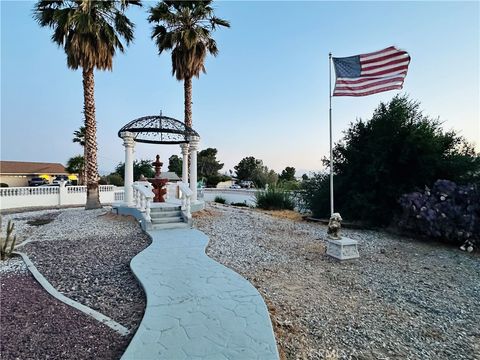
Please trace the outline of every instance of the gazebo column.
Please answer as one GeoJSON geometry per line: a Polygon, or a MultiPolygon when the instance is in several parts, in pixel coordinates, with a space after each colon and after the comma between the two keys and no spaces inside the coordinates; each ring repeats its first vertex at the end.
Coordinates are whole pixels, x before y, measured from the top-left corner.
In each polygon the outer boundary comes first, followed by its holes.
{"type": "Polygon", "coordinates": [[[187,143],[184,143],[180,144],[182,156],[182,182],[188,184],[188,156],[189,144],[187,143]]]}
{"type": "Polygon", "coordinates": [[[192,202],[197,201],[197,154],[200,137],[196,136],[190,136],[189,140],[190,160],[191,161],[190,166],[190,188],[193,193],[191,198],[192,202]]]}
{"type": "Polygon", "coordinates": [[[133,175],[134,149],[135,143],[134,138],[134,134],[130,132],[122,132],[121,135],[124,142],[123,144],[125,148],[125,162],[124,185],[124,204],[127,206],[134,206],[133,195],[133,183],[134,173],[133,175]]]}

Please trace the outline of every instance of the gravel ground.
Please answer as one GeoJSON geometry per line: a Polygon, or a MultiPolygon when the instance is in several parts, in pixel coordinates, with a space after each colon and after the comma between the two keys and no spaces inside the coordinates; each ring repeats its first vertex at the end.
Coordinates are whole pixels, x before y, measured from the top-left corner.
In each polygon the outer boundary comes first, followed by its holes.
{"type": "Polygon", "coordinates": [[[258,211],[211,204],[205,211],[195,216],[195,226],[210,236],[208,255],[236,271],[251,281],[259,290],[268,304],[282,357],[288,359],[480,359],[480,314],[478,306],[480,297],[480,257],[476,254],[469,254],[441,244],[424,243],[376,231],[344,230],[343,235],[359,241],[360,259],[341,263],[324,255],[326,227],[322,225],[276,218],[258,211]]]}
{"type": "MultiPolygon", "coordinates": [[[[133,218],[109,214],[109,208],[86,211],[80,208],[72,209],[37,211],[4,215],[3,219],[4,225],[10,218],[15,224],[15,232],[22,243],[18,250],[27,253],[37,268],[54,287],[66,296],[100,312],[132,330],[131,335],[123,338],[121,342],[123,351],[133,335],[141,320],[145,307],[145,297],[143,291],[130,270],[129,265],[131,259],[150,244],[150,238],[142,232],[140,227],[133,218]]],[[[9,281],[8,287],[12,287],[12,301],[26,314],[21,316],[35,318],[44,314],[38,314],[42,300],[35,310],[28,312],[29,303],[24,304],[17,296],[23,296],[19,288],[23,282],[9,281]]],[[[0,262],[0,272],[2,279],[21,274],[25,269],[18,258],[0,262]]],[[[98,341],[90,337],[85,342],[85,337],[88,333],[104,335],[98,328],[101,324],[93,320],[89,326],[82,328],[86,335],[77,338],[77,346],[81,348],[87,344],[98,341]]],[[[46,356],[50,356],[50,344],[38,343],[41,339],[30,333],[42,330],[33,326],[41,324],[34,321],[25,333],[32,335],[32,344],[45,351],[46,356]]],[[[116,358],[118,350],[114,345],[106,358],[116,358]]],[[[39,358],[33,353],[29,355],[23,358],[39,358]]],[[[84,326],[74,321],[73,326],[84,326]]],[[[94,358],[105,358],[98,353],[94,358]]],[[[4,306],[2,302],[2,317],[4,312],[4,306]]],[[[59,317],[59,323],[66,317],[59,317]]],[[[6,346],[7,351],[13,347],[6,346]]],[[[2,319],[2,334],[4,324],[2,319]]]]}
{"type": "Polygon", "coordinates": [[[70,359],[74,360],[87,359],[118,359],[128,344],[129,339],[120,335],[106,326],[78,311],[52,298],[29,274],[10,273],[2,275],[0,297],[2,309],[0,315],[1,331],[0,352],[3,360],[52,359],[70,359]]]}

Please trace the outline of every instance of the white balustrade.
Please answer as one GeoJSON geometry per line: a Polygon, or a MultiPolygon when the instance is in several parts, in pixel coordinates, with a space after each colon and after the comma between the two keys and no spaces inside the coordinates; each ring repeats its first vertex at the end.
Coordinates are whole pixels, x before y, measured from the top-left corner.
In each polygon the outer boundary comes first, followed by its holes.
{"type": "Polygon", "coordinates": [[[141,212],[145,212],[145,219],[150,222],[151,220],[151,203],[153,200],[154,194],[152,190],[153,188],[151,184],[147,182],[138,181],[133,184],[133,194],[136,208],[140,210],[141,212]]]}
{"type": "Polygon", "coordinates": [[[182,195],[181,196],[182,203],[181,208],[182,212],[186,217],[189,221],[191,218],[191,200],[193,193],[193,192],[187,184],[183,182],[179,182],[177,183],[182,195]]]}
{"type": "MultiPolygon", "coordinates": [[[[87,191],[86,186],[66,186],[60,186],[16,187],[0,188],[0,206],[1,210],[26,207],[43,207],[65,205],[81,205],[86,203],[86,197],[87,191]]],[[[112,185],[99,185],[100,198],[101,204],[110,204],[116,201],[122,200],[123,196],[123,190],[112,185]]]]}

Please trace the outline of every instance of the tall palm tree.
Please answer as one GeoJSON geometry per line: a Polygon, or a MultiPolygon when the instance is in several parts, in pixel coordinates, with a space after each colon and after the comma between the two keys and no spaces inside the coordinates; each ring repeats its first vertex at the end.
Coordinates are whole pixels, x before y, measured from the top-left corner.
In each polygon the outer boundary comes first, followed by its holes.
{"type": "Polygon", "coordinates": [[[117,50],[124,53],[124,46],[121,39],[128,45],[133,39],[134,24],[125,16],[125,9],[131,5],[141,6],[141,0],[107,0],[103,1],[81,0],[42,0],[37,2],[34,8],[34,19],[43,27],[49,27],[53,29],[52,41],[63,47],[67,57],[67,66],[75,70],[82,67],[84,102],[85,130],[85,163],[87,178],[87,196],[86,209],[93,209],[101,207],[99,198],[97,152],[94,87],[94,69],[105,70],[112,70],[113,58],[117,50]]]}
{"type": "Polygon", "coordinates": [[[219,52],[215,41],[210,34],[219,26],[230,27],[229,22],[214,16],[214,12],[211,6],[212,0],[200,1],[170,1],[166,0],[150,8],[148,21],[155,24],[152,33],[152,37],[155,41],[160,55],[165,50],[172,50],[172,73],[179,81],[184,80],[185,123],[188,127],[192,127],[192,76],[199,77],[200,72],[205,72],[204,62],[208,52],[215,57],[219,52]]]}

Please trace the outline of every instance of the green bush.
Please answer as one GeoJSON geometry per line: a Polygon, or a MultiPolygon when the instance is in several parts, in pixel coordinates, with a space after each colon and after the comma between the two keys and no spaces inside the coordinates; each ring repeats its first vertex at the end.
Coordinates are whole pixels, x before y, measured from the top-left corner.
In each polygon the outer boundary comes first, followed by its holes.
{"type": "Polygon", "coordinates": [[[0,183],[0,188],[7,188],[10,186],[8,184],[4,183],[0,183]]]}
{"type": "Polygon", "coordinates": [[[214,200],[214,202],[222,204],[225,204],[226,203],[226,199],[220,196],[216,196],[214,200]]]}
{"type": "Polygon", "coordinates": [[[267,190],[261,191],[256,192],[255,196],[256,200],[256,207],[266,210],[294,210],[294,203],[289,193],[284,189],[279,187],[271,186],[267,190]]]}
{"type": "Polygon", "coordinates": [[[248,206],[245,201],[244,203],[236,202],[238,203],[232,203],[229,205],[240,207],[248,207],[248,206]]]}
{"type": "Polygon", "coordinates": [[[111,174],[107,176],[107,182],[112,185],[117,186],[124,186],[124,182],[122,177],[120,174],[116,173],[111,173],[111,174]]]}
{"type": "MultiPolygon", "coordinates": [[[[345,131],[343,139],[334,146],[333,155],[335,210],[341,213],[344,219],[360,221],[372,225],[388,225],[401,210],[398,200],[401,196],[433,183],[438,179],[444,179],[456,182],[457,184],[478,183],[480,172],[480,157],[475,152],[473,146],[453,131],[444,131],[439,120],[430,118],[421,113],[419,102],[409,100],[406,96],[396,96],[388,103],[381,103],[368,121],[358,120],[345,131]]],[[[306,194],[306,199],[310,204],[310,209],[316,217],[330,217],[329,184],[328,175],[317,175],[312,179],[303,181],[306,194]]],[[[324,165],[328,168],[330,164],[328,159],[324,159],[324,165]]]]}

